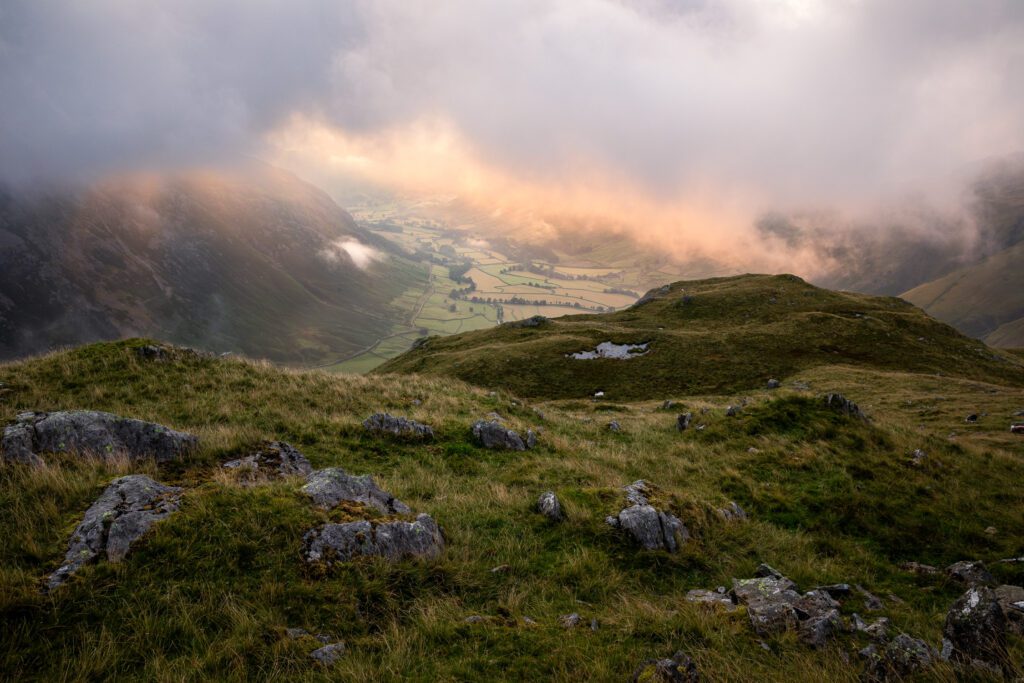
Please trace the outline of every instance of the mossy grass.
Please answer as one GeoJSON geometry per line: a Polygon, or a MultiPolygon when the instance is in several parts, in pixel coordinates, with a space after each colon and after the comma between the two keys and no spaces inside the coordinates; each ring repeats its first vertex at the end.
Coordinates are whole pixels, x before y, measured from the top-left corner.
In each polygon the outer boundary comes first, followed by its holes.
{"type": "MultiPolygon", "coordinates": [[[[946,377],[846,363],[808,367],[789,376],[784,389],[668,394],[632,401],[552,400],[538,403],[438,376],[353,376],[283,370],[263,363],[182,354],[164,362],[141,360],[133,350],[147,339],[92,345],[0,366],[0,419],[6,422],[23,410],[94,409],[155,421],[199,434],[202,448],[182,462],[164,465],[46,455],[44,468],[0,464],[0,678],[15,680],[374,680],[453,681],[476,680],[626,681],[640,660],[687,651],[709,681],[856,681],[864,637],[849,635],[813,651],[788,634],[768,639],[765,651],[742,613],[716,613],[684,601],[687,590],[726,585],[767,561],[805,587],[838,582],[860,583],[883,599],[895,626],[937,645],[946,611],[963,589],[941,578],[916,577],[897,568],[904,559],[944,566],[960,559],[984,559],[1002,582],[1024,583],[1024,566],[993,561],[1024,554],[1024,441],[1005,426],[1024,405],[1024,386],[1014,376],[946,377]],[[448,547],[439,560],[394,563],[368,559],[323,570],[301,562],[302,535],[315,525],[361,514],[356,508],[320,511],[300,492],[301,478],[276,479],[253,485],[224,474],[217,465],[265,438],[289,441],[318,467],[340,466],[355,474],[372,474],[381,487],[442,524],[448,547]],[[63,588],[44,596],[40,583],[61,561],[69,534],[109,479],[128,472],[142,472],[185,488],[180,512],[157,525],[121,564],[88,565],[63,588]],[[681,517],[694,536],[678,554],[641,551],[603,519],[624,506],[623,485],[642,478],[655,485],[655,499],[681,517]],[[468,425],[494,410],[514,429],[540,431],[538,448],[520,453],[488,451],[473,444],[468,425]],[[359,423],[380,409],[433,425],[436,439],[418,443],[366,434],[359,423]],[[347,653],[330,669],[308,658],[316,640],[285,637],[292,626],[346,641],[347,653]],[[870,420],[854,420],[824,408],[819,393],[839,390],[860,404],[870,420]],[[560,496],[567,519],[554,524],[532,510],[539,493],[550,488],[560,496]],[[663,398],[680,399],[695,418],[689,431],[677,431],[674,412],[660,409],[663,398]],[[714,511],[733,499],[749,512],[749,521],[725,523],[714,511]],[[600,628],[564,629],[558,616],[574,611],[600,628]],[[918,448],[928,455],[917,467],[909,455],[918,448]],[[726,416],[725,406],[743,404],[737,416],[726,416]],[[610,418],[622,423],[619,434],[606,429],[610,418]],[[963,422],[968,412],[982,415],[976,425],[963,422]],[[487,617],[483,623],[464,623],[470,614],[487,617]]],[[[954,672],[940,665],[922,680],[956,681],[954,672]]],[[[1014,638],[1010,652],[1020,661],[1024,646],[1014,638]]],[[[843,612],[864,611],[853,598],[843,612]]]]}

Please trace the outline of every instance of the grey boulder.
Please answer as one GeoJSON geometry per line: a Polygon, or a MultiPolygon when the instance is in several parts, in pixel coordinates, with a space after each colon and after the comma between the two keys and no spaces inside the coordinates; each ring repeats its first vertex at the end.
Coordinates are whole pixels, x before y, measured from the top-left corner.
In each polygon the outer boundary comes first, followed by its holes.
{"type": "Polygon", "coordinates": [[[1006,620],[995,591],[985,586],[975,586],[968,589],[953,605],[947,614],[943,630],[943,658],[958,664],[977,667],[999,672],[1006,657],[1006,620]]]}
{"type": "Polygon", "coordinates": [[[983,562],[979,561],[961,561],[953,564],[946,568],[946,573],[949,578],[953,580],[968,586],[985,585],[995,585],[995,580],[983,562]]]}
{"type": "Polygon", "coordinates": [[[615,516],[610,516],[606,520],[611,526],[622,529],[630,533],[633,537],[644,549],[653,550],[663,549],[674,552],[689,539],[689,533],[682,521],[669,512],[660,510],[649,504],[650,486],[642,479],[624,487],[629,506],[623,509],[615,516]]]}
{"type": "Polygon", "coordinates": [[[328,666],[337,662],[345,652],[345,645],[342,641],[325,645],[311,652],[309,656],[322,665],[328,666]]]}
{"type": "Polygon", "coordinates": [[[154,523],[167,517],[178,509],[181,488],[163,485],[144,475],[137,474],[116,478],[89,508],[71,537],[64,562],[48,579],[47,588],[52,590],[63,583],[82,566],[103,556],[112,564],[124,559],[133,543],[145,534],[154,523]]]}
{"type": "Polygon", "coordinates": [[[249,469],[256,473],[271,473],[279,476],[308,475],[313,471],[309,462],[302,453],[286,442],[274,441],[264,441],[251,453],[243,457],[226,462],[221,466],[228,469],[249,469]]]}
{"type": "Polygon", "coordinates": [[[488,421],[480,420],[474,423],[471,428],[472,434],[477,443],[486,448],[496,450],[504,450],[523,451],[533,447],[536,442],[536,436],[532,430],[528,430],[525,439],[515,431],[505,427],[498,421],[493,419],[488,421]]]}
{"type": "Polygon", "coordinates": [[[412,510],[402,502],[379,487],[371,476],[367,475],[356,476],[347,474],[342,468],[334,467],[314,471],[307,477],[307,481],[301,490],[312,499],[317,506],[326,509],[331,509],[344,501],[364,504],[374,508],[382,514],[411,514],[412,510]]]}
{"type": "Polygon", "coordinates": [[[865,680],[875,682],[898,681],[931,667],[939,660],[939,653],[923,641],[902,633],[884,645],[872,644],[860,651],[860,656],[866,660],[865,680]]]}
{"type": "Polygon", "coordinates": [[[39,412],[27,412],[18,415],[15,422],[5,428],[2,443],[4,459],[30,464],[42,464],[38,453],[75,453],[104,458],[125,454],[132,459],[152,457],[159,463],[180,458],[197,447],[199,439],[193,435],[176,431],[161,425],[98,411],[60,411],[51,413],[39,412]]]}
{"type": "Polygon", "coordinates": [[[408,558],[437,558],[444,550],[444,541],[440,528],[428,514],[419,514],[413,522],[402,521],[376,522],[366,520],[344,523],[328,523],[307,532],[304,538],[303,558],[310,563],[321,562],[328,565],[338,562],[346,562],[361,556],[379,556],[393,562],[408,558]]]}
{"type": "Polygon", "coordinates": [[[997,599],[1004,614],[1008,630],[1019,635],[1024,635],[1024,587],[1009,585],[1001,585],[994,590],[997,599]]]}
{"type": "Polygon", "coordinates": [[[700,675],[696,665],[689,656],[680,651],[675,653],[672,658],[646,660],[635,670],[631,679],[632,683],[638,683],[642,681],[648,681],[660,683],[699,683],[700,675]]]}
{"type": "Polygon", "coordinates": [[[546,517],[552,521],[557,522],[562,521],[564,517],[559,499],[553,491],[548,491],[541,494],[537,502],[537,510],[546,517]]]}
{"type": "Polygon", "coordinates": [[[823,396],[822,399],[824,406],[834,411],[849,417],[861,420],[867,420],[867,418],[856,403],[839,393],[830,393],[823,396]]]}
{"type": "Polygon", "coordinates": [[[363,421],[362,426],[367,432],[378,434],[388,434],[394,436],[421,439],[432,439],[434,435],[433,429],[429,426],[403,417],[393,416],[387,413],[375,413],[363,421]]]}

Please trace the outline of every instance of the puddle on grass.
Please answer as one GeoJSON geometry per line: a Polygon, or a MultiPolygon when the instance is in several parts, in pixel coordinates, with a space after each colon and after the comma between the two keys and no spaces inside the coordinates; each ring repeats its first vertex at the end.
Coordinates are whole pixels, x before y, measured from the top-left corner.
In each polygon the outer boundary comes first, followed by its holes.
{"type": "Polygon", "coordinates": [[[649,342],[637,344],[616,344],[609,341],[598,344],[594,350],[587,350],[575,353],[566,354],[567,357],[579,360],[587,360],[601,358],[605,358],[622,360],[626,360],[636,356],[644,355],[648,352],[649,342]]]}

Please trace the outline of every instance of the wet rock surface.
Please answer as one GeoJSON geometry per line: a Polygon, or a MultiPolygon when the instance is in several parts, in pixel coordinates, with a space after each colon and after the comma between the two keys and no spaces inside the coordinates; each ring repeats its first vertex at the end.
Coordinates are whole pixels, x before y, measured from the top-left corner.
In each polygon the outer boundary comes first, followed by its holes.
{"type": "Polygon", "coordinates": [[[149,530],[153,524],[167,517],[178,509],[182,488],[163,485],[144,475],[137,474],[116,478],[86,511],[83,519],[71,536],[63,565],[48,578],[47,589],[52,590],[60,585],[85,564],[101,559],[114,563],[119,562],[125,558],[133,544],[149,530]]]}
{"type": "Polygon", "coordinates": [[[393,561],[411,558],[434,558],[439,556],[444,548],[444,541],[439,527],[429,515],[420,513],[413,522],[398,520],[383,522],[367,520],[344,523],[327,523],[306,533],[303,540],[303,556],[306,562],[329,565],[339,562],[347,562],[358,557],[377,556],[393,561]]]}
{"type": "Polygon", "coordinates": [[[400,416],[393,416],[387,413],[375,413],[362,422],[362,426],[367,432],[375,434],[382,434],[406,438],[423,439],[431,439],[435,436],[432,427],[400,416]]]}
{"type": "Polygon", "coordinates": [[[480,420],[474,423],[471,428],[472,434],[476,442],[483,447],[494,450],[504,450],[523,451],[533,447],[536,443],[536,436],[532,430],[528,430],[525,439],[515,431],[507,428],[497,420],[492,419],[488,421],[480,420]]]}
{"type": "Polygon", "coordinates": [[[331,509],[344,501],[363,504],[374,508],[382,514],[411,514],[411,509],[386,491],[382,490],[370,475],[349,475],[342,468],[334,467],[314,471],[308,476],[306,484],[301,488],[302,492],[309,496],[317,506],[326,509],[331,509]]]}
{"type": "Polygon", "coordinates": [[[279,476],[308,475],[313,471],[309,462],[302,453],[286,442],[276,441],[264,441],[251,453],[242,457],[223,463],[222,467],[229,469],[250,469],[254,475],[274,475],[279,476]]]}
{"type": "Polygon", "coordinates": [[[98,411],[60,411],[51,413],[39,412],[27,412],[18,415],[15,422],[5,428],[2,443],[3,457],[8,460],[30,464],[42,464],[41,453],[74,453],[103,458],[125,455],[131,459],[152,457],[159,463],[180,458],[197,447],[199,441],[196,436],[171,429],[166,426],[98,411]]]}
{"type": "Polygon", "coordinates": [[[689,537],[689,533],[682,521],[669,512],[660,510],[649,504],[649,497],[652,493],[650,485],[641,479],[624,488],[629,506],[620,511],[617,515],[608,517],[605,521],[610,525],[628,532],[644,549],[651,550],[663,549],[674,552],[685,543],[689,537]]]}

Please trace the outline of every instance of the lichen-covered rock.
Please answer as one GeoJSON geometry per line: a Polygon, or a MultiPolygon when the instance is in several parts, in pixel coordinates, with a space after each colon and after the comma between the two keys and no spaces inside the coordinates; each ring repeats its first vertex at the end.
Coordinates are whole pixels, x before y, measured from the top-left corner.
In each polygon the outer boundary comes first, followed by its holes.
{"type": "Polygon", "coordinates": [[[104,458],[125,454],[132,459],[153,457],[158,463],[176,459],[197,448],[198,437],[157,424],[97,411],[60,411],[51,413],[29,412],[19,414],[15,422],[5,428],[2,443],[4,459],[31,464],[41,464],[40,453],[73,453],[104,458]]]}
{"type": "Polygon", "coordinates": [[[617,515],[608,517],[605,521],[612,526],[629,532],[642,547],[649,550],[663,549],[674,552],[689,539],[689,533],[682,521],[669,512],[659,510],[649,504],[650,487],[643,479],[624,487],[629,506],[620,511],[617,515]]]}
{"type": "Polygon", "coordinates": [[[434,558],[439,556],[445,547],[440,528],[428,514],[419,514],[413,522],[399,520],[384,522],[366,520],[344,523],[329,523],[308,531],[304,537],[303,557],[308,562],[330,565],[337,562],[346,562],[360,556],[379,556],[391,561],[397,561],[408,558],[434,558]]]}
{"type": "Polygon", "coordinates": [[[411,509],[389,493],[381,489],[370,475],[349,475],[342,468],[333,467],[314,471],[307,477],[307,481],[301,490],[312,499],[317,506],[326,509],[332,509],[343,501],[359,503],[373,507],[383,514],[411,514],[411,509]]]}
{"type": "Polygon", "coordinates": [[[309,656],[324,666],[330,666],[337,662],[345,653],[345,645],[342,641],[325,645],[311,652],[309,656]]]}
{"type": "Polygon", "coordinates": [[[991,588],[984,586],[974,586],[967,590],[953,605],[947,614],[943,631],[943,657],[958,664],[974,666],[997,671],[1001,669],[1006,657],[1006,620],[996,594],[991,588]]]}
{"type": "Polygon", "coordinates": [[[961,561],[953,564],[946,568],[946,573],[949,578],[953,580],[968,586],[985,585],[994,585],[996,581],[983,562],[979,561],[961,561]]]}
{"type": "Polygon", "coordinates": [[[795,589],[795,583],[784,577],[763,576],[749,579],[733,579],[733,594],[736,602],[746,606],[749,620],[755,632],[762,637],[798,628],[799,619],[794,605],[799,601],[801,596],[795,589]]]}
{"type": "Polygon", "coordinates": [[[165,518],[177,510],[182,488],[163,485],[144,475],[138,474],[116,478],[87,510],[82,521],[71,536],[64,562],[48,579],[47,588],[53,590],[84,565],[102,557],[113,563],[123,560],[133,543],[147,532],[154,523],[165,518]]]}
{"type": "Polygon", "coordinates": [[[536,435],[529,429],[525,441],[516,431],[506,428],[496,420],[479,420],[472,425],[471,429],[473,436],[479,445],[489,449],[523,451],[533,447],[536,442],[536,435]]]}
{"type": "Polygon", "coordinates": [[[429,426],[404,417],[394,416],[387,413],[375,413],[362,422],[362,426],[367,432],[378,434],[387,434],[404,438],[425,439],[432,439],[434,435],[433,429],[429,426]]]}
{"type": "Polygon", "coordinates": [[[699,671],[692,659],[680,651],[671,658],[661,659],[650,659],[643,662],[634,672],[631,683],[699,683],[700,679],[699,671]]]}
{"type": "Polygon", "coordinates": [[[553,491],[547,491],[540,496],[537,502],[537,510],[549,519],[555,522],[563,521],[564,517],[559,499],[553,491]]]}
{"type": "Polygon", "coordinates": [[[904,634],[899,634],[883,647],[873,643],[859,652],[860,656],[867,661],[863,678],[874,683],[882,683],[888,681],[898,681],[932,667],[939,659],[938,653],[923,641],[904,634]]]}
{"type": "Polygon", "coordinates": [[[687,592],[686,599],[689,602],[707,605],[714,607],[723,609],[729,612],[735,611],[736,606],[731,595],[723,587],[719,590],[694,589],[687,592]]]}
{"type": "Polygon", "coordinates": [[[839,413],[856,419],[867,420],[866,416],[861,410],[858,405],[841,394],[837,393],[828,393],[821,398],[825,406],[839,413]]]}
{"type": "Polygon", "coordinates": [[[308,475],[313,471],[309,462],[302,453],[286,442],[276,441],[264,441],[251,453],[242,457],[224,463],[222,467],[229,469],[250,469],[255,474],[271,474],[279,476],[308,475]]]}
{"type": "Polygon", "coordinates": [[[996,588],[994,592],[1004,614],[1008,630],[1019,635],[1024,635],[1024,587],[1009,585],[1003,585],[996,588]]]}

